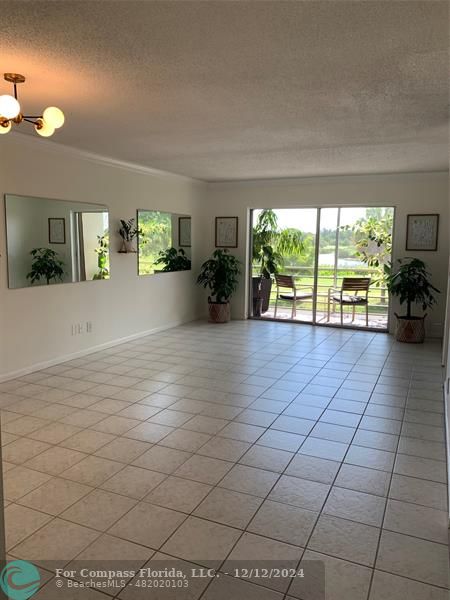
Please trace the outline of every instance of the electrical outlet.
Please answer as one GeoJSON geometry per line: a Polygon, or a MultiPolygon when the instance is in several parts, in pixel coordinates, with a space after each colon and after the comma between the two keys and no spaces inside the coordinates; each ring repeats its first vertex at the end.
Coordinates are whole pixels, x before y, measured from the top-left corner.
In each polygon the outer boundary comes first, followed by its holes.
{"type": "Polygon", "coordinates": [[[92,333],[93,327],[92,323],[91,321],[87,321],[83,323],[75,323],[71,325],[71,335],[74,336],[81,335],[85,333],[92,333]]]}

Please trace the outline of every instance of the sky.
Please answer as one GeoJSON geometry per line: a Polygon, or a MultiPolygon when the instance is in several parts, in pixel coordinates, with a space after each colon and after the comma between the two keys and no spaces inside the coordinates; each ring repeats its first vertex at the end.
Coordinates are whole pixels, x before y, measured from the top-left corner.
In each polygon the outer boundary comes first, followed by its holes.
{"type": "MultiPolygon", "coordinates": [[[[296,228],[304,232],[315,233],[316,227],[317,209],[276,209],[275,211],[278,217],[278,223],[280,228],[296,228]]],[[[341,209],[341,214],[340,225],[352,224],[366,214],[366,208],[360,207],[346,207],[341,209]]],[[[337,220],[338,208],[323,208],[321,211],[321,229],[335,229],[337,225],[337,220]]],[[[256,220],[257,216],[260,211],[255,210],[254,221],[256,220]]]]}

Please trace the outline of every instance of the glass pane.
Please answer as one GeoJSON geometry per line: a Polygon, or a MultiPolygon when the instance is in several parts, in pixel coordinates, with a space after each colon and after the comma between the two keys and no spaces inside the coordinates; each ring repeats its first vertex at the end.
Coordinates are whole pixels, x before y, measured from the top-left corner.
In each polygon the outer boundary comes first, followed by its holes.
{"type": "Polygon", "coordinates": [[[108,210],[106,206],[94,204],[24,196],[5,195],[8,267],[8,288],[15,288],[108,279],[110,275],[109,262],[109,237],[108,210]]]}
{"type": "Polygon", "coordinates": [[[253,249],[252,272],[252,315],[268,318],[286,319],[311,322],[313,317],[313,297],[317,209],[261,209],[253,211],[253,249]],[[295,288],[286,286],[288,279],[283,279],[277,290],[276,275],[289,276],[295,288]]]}
{"type": "MultiPolygon", "coordinates": [[[[390,263],[392,246],[392,234],[394,210],[392,207],[342,207],[340,211],[340,218],[337,269],[336,277],[337,281],[337,287],[341,288],[344,278],[370,278],[370,284],[368,296],[368,318],[366,322],[366,307],[362,305],[344,306],[344,324],[365,327],[377,328],[386,329],[388,324],[388,318],[389,300],[384,277],[384,265],[390,263]]],[[[351,292],[355,295],[363,295],[363,293],[357,293],[351,292]]],[[[338,320],[335,315],[334,320],[338,320]]]]}
{"type": "Polygon", "coordinates": [[[81,221],[81,228],[78,230],[80,235],[80,245],[82,245],[82,252],[79,253],[83,259],[80,266],[81,278],[87,280],[91,280],[109,279],[109,244],[108,213],[104,212],[85,212],[80,213],[81,221]]]}
{"type": "Polygon", "coordinates": [[[138,248],[138,259],[139,263],[138,270],[139,275],[146,275],[156,273],[178,271],[191,269],[191,217],[186,215],[154,211],[138,210],[139,241],[138,248]]]}

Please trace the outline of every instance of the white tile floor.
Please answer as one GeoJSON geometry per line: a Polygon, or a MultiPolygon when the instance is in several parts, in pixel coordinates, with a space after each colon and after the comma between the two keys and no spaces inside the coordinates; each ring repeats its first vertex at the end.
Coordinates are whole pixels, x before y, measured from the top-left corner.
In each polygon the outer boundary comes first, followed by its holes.
{"type": "MultiPolygon", "coordinates": [[[[72,566],[81,559],[91,566],[113,561],[116,569],[121,562],[136,567],[176,558],[228,572],[232,565],[248,566],[274,563],[295,568],[317,560],[326,568],[326,600],[443,600],[448,598],[448,548],[446,475],[439,343],[429,342],[422,346],[396,344],[388,335],[283,323],[249,321],[218,325],[195,323],[100,352],[0,385],[8,555],[44,565],[72,566]]],[[[304,578],[198,579],[186,590],[160,590],[155,593],[129,586],[97,591],[83,589],[57,590],[53,578],[35,598],[105,599],[176,598],[215,600],[322,600],[320,576],[304,578]]]]}

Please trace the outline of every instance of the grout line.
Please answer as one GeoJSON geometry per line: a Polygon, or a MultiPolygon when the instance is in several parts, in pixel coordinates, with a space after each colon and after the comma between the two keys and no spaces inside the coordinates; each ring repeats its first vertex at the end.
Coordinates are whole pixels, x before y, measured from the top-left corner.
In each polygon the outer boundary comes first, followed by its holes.
{"type": "MultiPolygon", "coordinates": [[[[392,484],[397,457],[398,450],[400,442],[400,436],[399,436],[396,447],[395,457],[389,479],[386,501],[384,507],[378,539],[374,560],[372,573],[371,574],[368,591],[368,599],[371,594],[377,561],[380,548],[382,535],[383,535],[385,519],[388,505],[390,498],[390,492],[392,484]]],[[[404,421],[402,419],[402,425],[400,431],[402,430],[404,421]]],[[[408,383],[408,390],[410,386],[410,382],[408,383]]]]}
{"type": "MultiPolygon", "coordinates": [[[[296,337],[293,344],[288,345],[283,343],[284,347],[280,352],[271,354],[270,359],[265,362],[264,364],[268,365],[272,362],[277,360],[277,358],[289,358],[284,356],[287,351],[288,353],[288,348],[297,347],[302,339],[306,338],[310,340],[307,352],[301,356],[297,353],[293,355],[295,362],[288,362],[285,360],[279,360],[289,367],[286,370],[282,371],[282,375],[276,379],[273,380],[273,383],[257,396],[253,397],[252,402],[248,406],[244,407],[237,407],[234,405],[229,405],[235,408],[241,408],[240,413],[232,419],[225,419],[227,423],[223,428],[213,434],[208,441],[204,442],[198,449],[191,453],[191,457],[194,456],[203,456],[198,453],[204,445],[208,443],[212,439],[217,437],[221,438],[220,434],[222,430],[232,423],[239,423],[245,426],[255,427],[259,427],[261,426],[250,424],[242,423],[236,420],[243,411],[250,410],[255,410],[269,414],[273,415],[273,419],[271,425],[260,427],[264,430],[259,437],[252,442],[246,442],[251,444],[250,448],[246,452],[246,453],[235,461],[228,461],[225,459],[218,459],[220,460],[224,460],[234,465],[239,465],[246,466],[239,462],[245,455],[249,451],[256,446],[264,448],[270,448],[270,446],[261,446],[258,442],[263,434],[271,429],[275,431],[284,431],[282,430],[276,430],[272,428],[273,423],[280,416],[285,416],[289,418],[294,419],[298,418],[311,421],[313,424],[312,428],[306,436],[302,434],[293,434],[296,435],[300,435],[305,438],[302,442],[297,450],[293,454],[290,460],[282,472],[273,472],[266,468],[258,467],[253,467],[261,470],[270,472],[274,473],[278,476],[274,483],[265,497],[255,496],[246,492],[235,490],[230,490],[230,491],[251,496],[260,498],[262,501],[258,509],[255,513],[245,529],[241,531],[239,528],[231,527],[241,532],[241,534],[236,542],[236,544],[232,547],[227,556],[229,556],[233,550],[234,547],[239,541],[258,513],[260,509],[268,498],[271,492],[277,484],[277,483],[284,474],[294,458],[299,454],[301,454],[300,450],[305,441],[310,438],[317,439],[324,439],[324,441],[336,441],[334,440],[326,440],[323,438],[317,438],[312,434],[315,427],[318,423],[327,423],[320,420],[326,410],[328,409],[329,405],[340,389],[344,387],[345,383],[350,381],[349,378],[350,375],[354,370],[357,367],[358,363],[367,351],[370,346],[376,338],[376,334],[372,334],[369,340],[361,340],[362,344],[358,344],[357,349],[358,347],[358,352],[352,352],[354,360],[354,362],[350,363],[342,363],[347,364],[352,367],[349,371],[345,371],[346,375],[344,379],[342,379],[340,384],[337,388],[333,396],[329,398],[329,401],[325,407],[320,407],[322,411],[317,419],[305,419],[302,417],[297,417],[285,415],[285,411],[294,403],[296,399],[305,389],[309,384],[315,385],[319,384],[314,384],[314,380],[316,377],[320,377],[320,372],[325,369],[332,369],[333,365],[332,364],[327,367],[328,363],[332,363],[335,362],[336,357],[341,350],[348,344],[352,344],[352,340],[360,338],[361,336],[357,335],[361,332],[355,332],[350,335],[340,336],[338,342],[339,348],[334,347],[334,351],[333,354],[328,356],[327,360],[314,358],[314,352],[318,350],[322,344],[326,344],[332,338],[337,335],[335,331],[331,331],[327,336],[320,336],[319,338],[315,338],[311,331],[309,333],[305,333],[302,337],[296,337]],[[263,399],[262,396],[278,382],[284,378],[295,366],[301,365],[303,361],[308,361],[312,362],[316,361],[321,363],[321,367],[315,367],[311,366],[311,369],[317,370],[311,376],[307,382],[296,382],[303,386],[299,393],[282,409],[280,413],[273,413],[256,408],[252,408],[252,405],[259,399],[263,399]],[[312,354],[313,354],[312,359],[307,357],[312,354]]],[[[344,463],[345,457],[349,450],[352,444],[352,442],[357,432],[361,429],[360,427],[361,421],[366,411],[369,404],[371,394],[374,393],[377,384],[374,383],[369,399],[365,402],[365,409],[363,414],[359,415],[359,419],[357,427],[350,427],[355,430],[351,442],[347,444],[347,450],[341,462],[340,460],[340,466],[334,478],[327,495],[327,499],[334,486],[342,465],[348,463],[344,463]]],[[[391,343],[387,353],[384,344],[381,349],[382,353],[385,357],[384,359],[383,366],[377,367],[378,374],[376,382],[379,382],[380,378],[386,376],[383,373],[387,363],[391,357],[393,349],[395,346],[391,343]]],[[[205,498],[201,500],[191,512],[186,517],[178,527],[164,543],[163,545],[171,538],[182,524],[186,522],[186,519],[193,515],[193,513],[198,507],[214,490],[219,489],[228,489],[226,488],[221,488],[220,484],[228,474],[229,470],[210,490],[205,498]]],[[[142,346],[147,347],[142,341],[149,338],[143,338],[143,340],[139,340],[139,342],[130,342],[122,345],[122,346],[114,349],[110,349],[110,352],[104,352],[98,354],[102,355],[113,356],[121,353],[121,348],[125,347],[126,348],[142,346]]],[[[242,385],[246,385],[245,381],[251,377],[254,377],[254,373],[265,368],[261,365],[254,368],[253,373],[248,373],[241,383],[234,382],[233,388],[238,388],[242,385]]],[[[170,341],[171,336],[166,334],[166,338],[169,338],[165,346],[168,350],[168,356],[171,350],[171,344],[176,346],[177,342],[179,336],[173,336],[174,342],[170,341]]],[[[222,372],[225,378],[227,373],[233,373],[235,365],[233,362],[227,363],[226,369],[222,372]]],[[[245,352],[245,360],[250,359],[253,357],[257,358],[259,350],[255,349],[250,352],[245,352]]],[[[172,476],[179,478],[181,477],[174,474],[168,475],[165,473],[165,479],[157,486],[150,491],[144,498],[148,496],[150,494],[161,485],[163,485],[167,478],[172,476]]],[[[159,394],[160,393],[164,394],[163,390],[172,385],[172,383],[167,383],[162,389],[157,391],[153,393],[151,391],[145,398],[151,397],[154,393],[159,394]]],[[[199,365],[205,364],[208,357],[208,353],[203,351],[204,358],[195,362],[199,365]]],[[[133,440],[135,438],[126,438],[126,434],[129,432],[125,432],[119,435],[115,434],[110,434],[114,436],[114,439],[119,439],[124,438],[133,440]]],[[[222,391],[218,388],[214,387],[213,389],[220,393],[229,394],[240,393],[237,391],[222,391]]],[[[180,430],[193,433],[200,433],[198,432],[192,432],[186,429],[182,426],[178,426],[173,429],[173,431],[180,430]]],[[[317,518],[315,522],[317,525],[318,518],[323,514],[323,509],[326,503],[326,499],[322,505],[322,509],[316,514],[318,514],[317,518]]],[[[412,371],[410,368],[409,373],[409,385],[408,389],[411,389],[412,379],[412,371]]],[[[86,427],[80,428],[80,431],[95,431],[90,426],[86,427]]],[[[185,374],[180,374],[180,377],[176,380],[180,381],[189,376],[186,372],[185,374]]],[[[180,396],[173,396],[174,400],[174,404],[181,400],[184,397],[180,396]]],[[[140,403],[142,401],[138,400],[133,402],[127,402],[129,407],[140,403]]],[[[149,443],[151,444],[149,449],[162,443],[164,439],[164,437],[155,444],[149,443]]],[[[126,464],[120,463],[122,467],[118,472],[122,472],[128,465],[129,467],[131,463],[126,464]]],[[[205,369],[210,368],[213,372],[215,367],[204,367],[198,366],[195,370],[205,369]]],[[[76,407],[75,412],[79,410],[90,410],[90,406],[86,407],[81,407],[83,408],[76,407]]],[[[95,453],[101,448],[99,448],[89,453],[85,456],[96,456],[95,453]]],[[[193,389],[209,389],[207,388],[203,388],[200,386],[192,385],[188,385],[193,389]]],[[[305,544],[305,549],[306,548],[312,535],[314,531],[314,527],[313,527],[308,538],[307,544],[305,544]]],[[[64,440],[56,444],[51,444],[51,447],[65,447],[58,445],[66,441],[64,440]]],[[[190,352],[184,353],[187,354],[195,355],[197,349],[193,348],[190,352]]],[[[144,421],[139,420],[138,426],[142,423],[152,422],[149,420],[153,417],[148,417],[150,418],[144,421]]],[[[140,502],[145,502],[144,499],[139,500],[133,499],[137,503],[129,510],[131,510],[140,502]]],[[[153,416],[164,410],[170,410],[170,404],[168,408],[157,407],[161,409],[153,416]]],[[[201,413],[194,413],[189,419],[189,421],[193,419],[201,413]]],[[[279,335],[274,339],[277,340],[283,340],[285,336],[279,335]]],[[[117,364],[127,363],[129,361],[126,359],[120,360],[117,364]]],[[[39,385],[39,381],[34,384],[33,382],[28,382],[24,385],[39,385]]],[[[275,500],[272,501],[289,506],[295,506],[275,500]]],[[[203,517],[197,517],[209,522],[216,523],[210,519],[206,519],[203,517]]],[[[390,474],[390,482],[392,482],[393,473],[394,465],[390,474]]],[[[161,340],[161,335],[156,336],[152,336],[152,339],[156,339],[161,340]]],[[[122,376],[121,374],[111,373],[111,377],[122,376]]],[[[60,420],[50,420],[49,423],[60,423],[60,420]]],[[[386,498],[386,503],[384,513],[386,512],[386,508],[389,497],[389,492],[386,498]]],[[[357,395],[357,392],[365,393],[364,390],[354,390],[355,395],[357,395]]],[[[118,473],[115,473],[106,480],[99,485],[103,485],[108,479],[110,479],[118,473]]],[[[141,350],[141,354],[137,349],[135,356],[139,356],[143,354],[141,350]]],[[[81,394],[85,394],[89,395],[89,390],[85,391],[79,393],[81,394]]],[[[47,405],[58,405],[58,402],[51,402],[47,405]]],[[[27,435],[32,435],[34,432],[29,432],[31,433],[24,436],[18,436],[27,439],[27,435]]],[[[82,377],[78,378],[74,377],[73,379],[82,381],[84,379],[82,377]]],[[[13,394],[18,390],[14,390],[11,392],[6,391],[5,393],[13,394]]],[[[20,545],[26,539],[37,532],[33,532],[32,534],[20,542],[20,545]]],[[[98,484],[92,489],[102,489],[98,484]]],[[[405,421],[404,416],[406,415],[403,411],[402,425],[405,421]]],[[[208,403],[214,405],[214,404],[223,405],[223,402],[215,403],[208,403]]],[[[202,343],[201,342],[195,347],[202,348],[202,343]]],[[[202,379],[209,379],[196,375],[193,376],[202,379]]],[[[201,596],[205,593],[211,583],[205,588],[205,589],[201,596]]],[[[230,343],[234,343],[234,337],[230,336],[231,338],[230,343]]],[[[34,398],[31,396],[27,396],[26,399],[32,400],[34,398]]],[[[330,425],[339,427],[340,425],[331,423],[330,425]]],[[[60,474],[56,476],[64,479],[64,476],[60,474]]],[[[193,328],[186,327],[184,329],[188,331],[193,328]]],[[[439,426],[430,425],[435,428],[439,430],[439,426]]],[[[24,415],[20,414],[18,418],[23,417],[29,415],[24,415]]],[[[397,450],[400,438],[401,439],[399,435],[397,443],[397,450]]],[[[427,440],[421,440],[421,438],[410,438],[413,439],[418,439],[422,441],[429,441],[427,440]]],[[[105,413],[105,418],[109,417],[109,413],[105,413]]],[[[107,441],[102,447],[107,445],[111,442],[107,441]]],[[[227,559],[226,557],[220,566],[222,566],[227,559]]],[[[267,536],[262,535],[261,537],[272,539],[267,536]]],[[[227,336],[223,336],[220,341],[223,339],[227,339],[227,336]]],[[[77,367],[76,366],[72,368],[79,368],[83,369],[83,366],[77,367]]],[[[99,401],[107,398],[99,397],[99,401]]],[[[121,516],[119,520],[124,517],[126,513],[121,516]]],[[[379,547],[380,537],[379,538],[377,552],[379,547]]],[[[90,490],[86,495],[92,492],[94,490],[90,490]]],[[[100,358],[97,354],[97,362],[100,358]]],[[[418,478],[416,478],[422,481],[428,481],[418,478]]],[[[180,511],[176,511],[184,515],[187,513],[181,513],[180,511]]],[[[75,397],[78,393],[78,392],[74,392],[75,397]]],[[[246,343],[243,343],[242,346],[245,347],[246,343]]],[[[182,383],[181,383],[177,385],[187,385],[182,383]]],[[[387,383],[383,383],[383,385],[390,385],[387,383]]],[[[273,448],[277,450],[283,450],[278,448],[273,448]]],[[[253,348],[257,347],[252,343],[253,348]]],[[[60,376],[59,374],[55,374],[56,377],[60,376]]],[[[144,380],[139,381],[148,381],[144,377],[144,380]]],[[[225,439],[229,439],[231,442],[231,438],[222,438],[225,439]]],[[[380,497],[375,494],[371,494],[377,497],[380,497]]],[[[211,378],[212,383],[215,378],[211,378]]],[[[124,390],[129,388],[126,387],[123,387],[124,390]]],[[[145,449],[141,455],[147,451],[145,449]]],[[[19,393],[16,397],[20,398],[19,393]]],[[[386,433],[384,432],[374,432],[377,433],[386,433]]],[[[132,357],[128,360],[134,360],[132,357]]],[[[61,388],[55,387],[54,389],[59,389],[61,388]]],[[[205,403],[208,401],[199,401],[205,403]]],[[[380,531],[381,535],[382,528],[381,526],[380,531]]],[[[206,386],[207,381],[203,384],[206,386]]],[[[383,417],[374,417],[377,418],[385,418],[383,417]]],[[[144,352],[144,354],[148,354],[148,352],[144,352]]],[[[109,367],[110,368],[114,366],[114,364],[109,367]]],[[[161,372],[164,372],[164,368],[163,368],[161,372]]],[[[49,374],[49,378],[53,375],[49,374]]],[[[26,461],[24,462],[28,462],[31,458],[26,461]]],[[[23,495],[26,496],[29,492],[23,495]]],[[[19,465],[16,464],[14,468],[19,465]]],[[[391,485],[389,485],[389,491],[390,489],[391,485]]],[[[294,433],[292,432],[285,432],[288,433],[294,433]]],[[[413,457],[416,458],[422,458],[420,457],[413,457]]],[[[310,510],[308,509],[301,509],[304,510],[310,510]]],[[[164,362],[162,359],[162,365],[164,362]]],[[[167,371],[171,371],[168,368],[167,371]]],[[[98,372],[102,372],[99,369],[98,372]]],[[[359,383],[365,383],[364,381],[359,383]]],[[[167,435],[170,435],[170,431],[167,435]]],[[[211,436],[211,434],[207,434],[207,435],[211,436]]],[[[141,439],[136,441],[142,441],[141,439]]],[[[330,460],[329,458],[324,460],[330,460]]],[[[116,493],[115,491],[110,493],[116,493]]],[[[67,510],[67,506],[64,510],[67,510]]],[[[315,511],[309,511],[314,513],[315,511]]],[[[54,518],[60,518],[59,516],[54,518]]],[[[107,532],[101,532],[102,534],[107,532]]],[[[429,362],[432,363],[431,359],[429,362]]],[[[103,384],[97,384],[100,385],[105,385],[103,384]]],[[[354,413],[348,413],[351,414],[356,414],[354,413]]],[[[435,460],[433,459],[427,459],[430,460],[435,460]]],[[[275,340],[275,345],[277,342],[275,340]]],[[[369,384],[371,382],[366,382],[369,384]]],[[[129,387],[133,389],[130,385],[129,387]]],[[[94,424],[92,427],[96,426],[94,424]]],[[[68,440],[69,438],[73,436],[69,436],[68,440]]],[[[75,503],[79,501],[78,499],[75,503]]],[[[47,522],[44,526],[48,524],[47,522]]],[[[266,590],[265,586],[261,586],[265,588],[266,590]]],[[[290,390],[286,390],[287,392],[290,390]]],[[[23,466],[23,464],[19,466],[23,466]]],[[[130,498],[126,496],[124,497],[130,498]]],[[[184,479],[183,477],[180,478],[184,479]]],[[[78,361],[79,364],[79,358],[78,361]]]]}

